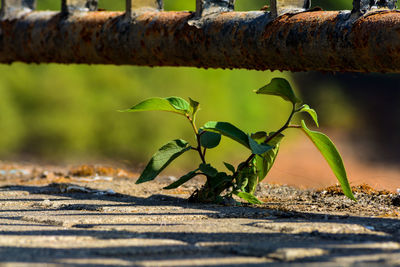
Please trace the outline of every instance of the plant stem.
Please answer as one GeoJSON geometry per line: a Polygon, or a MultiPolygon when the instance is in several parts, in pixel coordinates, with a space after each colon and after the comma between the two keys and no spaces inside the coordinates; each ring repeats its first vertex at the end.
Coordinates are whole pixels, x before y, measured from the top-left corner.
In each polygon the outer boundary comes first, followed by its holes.
{"type": "Polygon", "coordinates": [[[205,156],[202,151],[200,141],[200,137],[201,135],[197,133],[196,136],[197,142],[197,146],[196,150],[197,150],[202,161],[202,163],[206,164],[205,156]]]}
{"type": "Polygon", "coordinates": [[[272,135],[265,140],[264,143],[267,144],[274,138],[280,134],[286,129],[289,127],[290,122],[292,119],[295,113],[297,112],[295,108],[295,104],[293,104],[292,111],[286,123],[277,131],[272,135]]]}
{"type": "MultiPolygon", "coordinates": [[[[297,111],[295,107],[295,104],[293,104],[292,109],[292,111],[285,124],[277,131],[269,137],[264,141],[264,144],[268,144],[271,140],[280,134],[289,127],[290,122],[297,111]]],[[[233,175],[234,178],[236,178],[239,173],[243,168],[247,167],[252,160],[253,160],[256,155],[255,154],[251,154],[247,159],[242,166],[242,168],[238,168],[238,169],[233,175]]],[[[292,127],[291,125],[290,127],[292,127]]]]}
{"type": "Polygon", "coordinates": [[[199,135],[198,130],[193,119],[188,115],[190,114],[186,114],[186,117],[189,121],[197,137],[198,133],[199,135]]]}
{"type": "Polygon", "coordinates": [[[186,117],[189,121],[195,133],[197,143],[197,147],[191,149],[198,151],[198,153],[201,159],[202,163],[206,164],[205,156],[205,152],[204,150],[204,155],[201,148],[200,138],[201,134],[199,132],[195,124],[194,118],[193,120],[188,113],[187,115],[186,113],[186,117]]]}

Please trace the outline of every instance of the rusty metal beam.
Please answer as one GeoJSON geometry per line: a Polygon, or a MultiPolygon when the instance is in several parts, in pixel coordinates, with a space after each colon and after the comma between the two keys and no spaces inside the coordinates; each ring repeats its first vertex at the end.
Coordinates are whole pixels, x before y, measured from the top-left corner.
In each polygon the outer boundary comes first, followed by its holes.
{"type": "Polygon", "coordinates": [[[326,12],[320,11],[286,14],[273,19],[269,12],[256,11],[252,12],[228,12],[197,18],[193,12],[142,12],[130,17],[121,12],[75,12],[66,17],[57,12],[35,12],[22,13],[18,19],[4,18],[0,21],[0,63],[9,63],[19,61],[33,63],[54,62],[58,63],[121,64],[156,66],[186,66],[206,68],[241,68],[261,70],[278,70],[301,71],[316,70],[320,71],[375,72],[385,72],[400,73],[400,13],[395,11],[385,11],[371,12],[359,17],[349,11],[338,11],[326,12]]]}

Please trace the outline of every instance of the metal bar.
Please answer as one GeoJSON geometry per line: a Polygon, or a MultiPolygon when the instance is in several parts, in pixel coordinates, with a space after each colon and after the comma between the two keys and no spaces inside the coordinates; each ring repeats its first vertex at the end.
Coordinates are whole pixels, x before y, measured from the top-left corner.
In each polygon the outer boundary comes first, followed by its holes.
{"type": "Polygon", "coordinates": [[[327,12],[319,11],[294,14],[285,14],[273,20],[268,12],[255,11],[251,12],[226,12],[207,17],[198,28],[187,23],[196,16],[191,12],[143,12],[128,20],[123,12],[95,12],[73,13],[67,19],[57,12],[30,12],[15,20],[9,19],[0,20],[0,63],[9,63],[19,61],[33,63],[55,62],[60,63],[112,64],[122,64],[156,66],[186,66],[206,68],[243,68],[261,70],[276,70],[305,71],[312,70],[340,72],[400,72],[400,13],[395,11],[371,12],[364,16],[356,18],[348,11],[335,11],[327,12]]]}

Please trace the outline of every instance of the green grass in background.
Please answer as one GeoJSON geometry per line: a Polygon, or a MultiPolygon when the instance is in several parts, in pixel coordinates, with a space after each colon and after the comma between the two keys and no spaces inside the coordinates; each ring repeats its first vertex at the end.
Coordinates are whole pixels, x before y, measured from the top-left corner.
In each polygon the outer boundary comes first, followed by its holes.
{"type": "MultiPolygon", "coordinates": [[[[275,114],[275,109],[286,104],[279,101],[271,101],[256,95],[251,91],[263,85],[272,77],[270,73],[240,70],[225,71],[221,70],[207,70],[184,68],[156,68],[73,65],[75,66],[13,64],[12,66],[0,65],[0,103],[2,117],[0,124],[3,133],[0,137],[0,153],[5,157],[11,153],[25,153],[45,159],[87,157],[92,158],[101,157],[142,159],[167,140],[185,135],[190,140],[190,127],[185,120],[172,114],[155,113],[143,114],[117,113],[118,109],[128,108],[139,101],[149,97],[174,95],[194,98],[201,102],[203,109],[199,116],[199,123],[203,123],[207,120],[230,120],[248,130],[263,128],[269,122],[266,117],[280,118],[280,114],[275,114]],[[154,143],[154,147],[145,147],[145,143],[154,143]]],[[[281,122],[273,120],[271,126],[277,128],[281,122]]]]}
{"type": "MultiPolygon", "coordinates": [[[[199,115],[199,124],[211,120],[230,121],[248,131],[255,131],[268,127],[273,130],[280,126],[286,115],[280,111],[290,110],[286,103],[257,96],[251,91],[264,85],[274,76],[282,76],[288,78],[288,74],[239,70],[206,70],[190,68],[162,68],[73,65],[29,65],[19,63],[10,65],[0,65],[0,155],[2,159],[10,159],[28,155],[39,160],[50,160],[54,161],[88,159],[126,159],[142,163],[160,146],[171,139],[183,137],[191,141],[191,130],[186,121],[171,114],[154,113],[148,114],[117,113],[117,110],[128,108],[145,98],[157,96],[172,96],[191,97],[201,102],[203,109],[199,115]]],[[[177,1],[165,0],[165,10],[193,10],[195,1],[191,0],[177,1]]],[[[212,158],[220,158],[227,155],[233,159],[242,158],[240,147],[228,141],[224,141],[226,148],[223,155],[210,153],[212,158]]],[[[264,5],[266,1],[256,0],[237,0],[237,10],[255,10],[264,5]]],[[[112,1],[100,0],[100,7],[110,10],[124,10],[124,1],[112,1]]],[[[60,0],[38,0],[38,9],[46,9],[59,10],[60,0]]],[[[331,3],[344,3],[349,1],[336,1],[331,3]]]]}

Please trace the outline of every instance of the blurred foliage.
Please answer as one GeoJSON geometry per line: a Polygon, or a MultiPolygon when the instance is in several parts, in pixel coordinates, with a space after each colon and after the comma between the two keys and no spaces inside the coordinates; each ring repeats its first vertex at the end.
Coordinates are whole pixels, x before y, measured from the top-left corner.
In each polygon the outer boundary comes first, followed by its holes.
{"type": "MultiPolygon", "coordinates": [[[[24,156],[33,157],[40,160],[93,159],[128,159],[134,161],[142,161],[149,157],[151,152],[172,138],[186,134],[186,138],[191,140],[190,127],[185,121],[170,120],[169,115],[154,113],[140,116],[115,112],[128,107],[147,97],[176,95],[183,97],[191,97],[201,102],[204,109],[199,115],[199,122],[210,120],[228,120],[235,124],[240,124],[245,130],[252,131],[263,129],[267,125],[273,130],[280,126],[290,108],[279,100],[268,100],[251,92],[264,85],[274,76],[289,76],[278,72],[274,73],[240,70],[205,70],[189,68],[161,68],[70,65],[28,65],[18,64],[0,66],[0,146],[0,156],[7,159],[24,156]],[[144,146],[153,141],[153,147],[144,146]]],[[[195,0],[165,0],[165,10],[194,10],[195,0]]],[[[266,0],[237,0],[237,10],[258,10],[265,4],[266,0]]],[[[314,1],[314,5],[318,5],[327,9],[349,7],[350,0],[314,1]]],[[[99,6],[108,10],[124,10],[124,1],[99,0],[99,6]]],[[[38,10],[59,10],[61,1],[57,0],[38,0],[38,10]]],[[[235,144],[226,141],[225,154],[230,154],[232,159],[239,158],[241,151],[235,144]]],[[[224,155],[211,155],[211,158],[224,155]]]]}
{"type": "Polygon", "coordinates": [[[301,90],[304,99],[309,102],[316,108],[326,124],[338,128],[347,133],[349,139],[356,154],[360,159],[372,162],[383,162],[386,164],[393,164],[398,167],[398,163],[400,158],[400,150],[396,148],[400,147],[400,140],[398,137],[400,133],[400,74],[366,74],[354,73],[324,74],[314,72],[310,72],[306,74],[296,74],[292,75],[301,90]],[[313,89],[309,88],[311,83],[313,89]]]}
{"type": "Polygon", "coordinates": [[[312,6],[317,6],[321,7],[325,10],[351,10],[352,8],[352,0],[311,0],[312,4],[312,6]]]}
{"type": "MultiPolygon", "coordinates": [[[[47,159],[78,157],[91,157],[131,158],[140,160],[164,142],[185,132],[189,140],[190,125],[183,121],[169,120],[170,114],[151,113],[145,116],[137,116],[130,114],[118,113],[117,110],[127,108],[147,97],[176,95],[184,97],[191,97],[203,103],[203,112],[199,114],[199,122],[210,120],[231,120],[242,125],[248,130],[262,128],[268,121],[263,117],[281,117],[273,111],[282,106],[284,110],[286,105],[278,100],[268,101],[250,91],[265,84],[273,76],[269,73],[239,70],[206,70],[183,68],[154,68],[103,66],[88,66],[38,65],[14,64],[10,66],[0,66],[0,106],[1,114],[0,127],[3,131],[0,140],[1,154],[19,153],[47,159]],[[149,148],[144,146],[150,140],[155,143],[155,147],[149,148]],[[247,117],[258,118],[254,121],[249,121],[247,117]],[[207,96],[213,96],[213,100],[207,96]]],[[[270,125],[277,128],[280,121],[276,121],[270,125]]]]}

